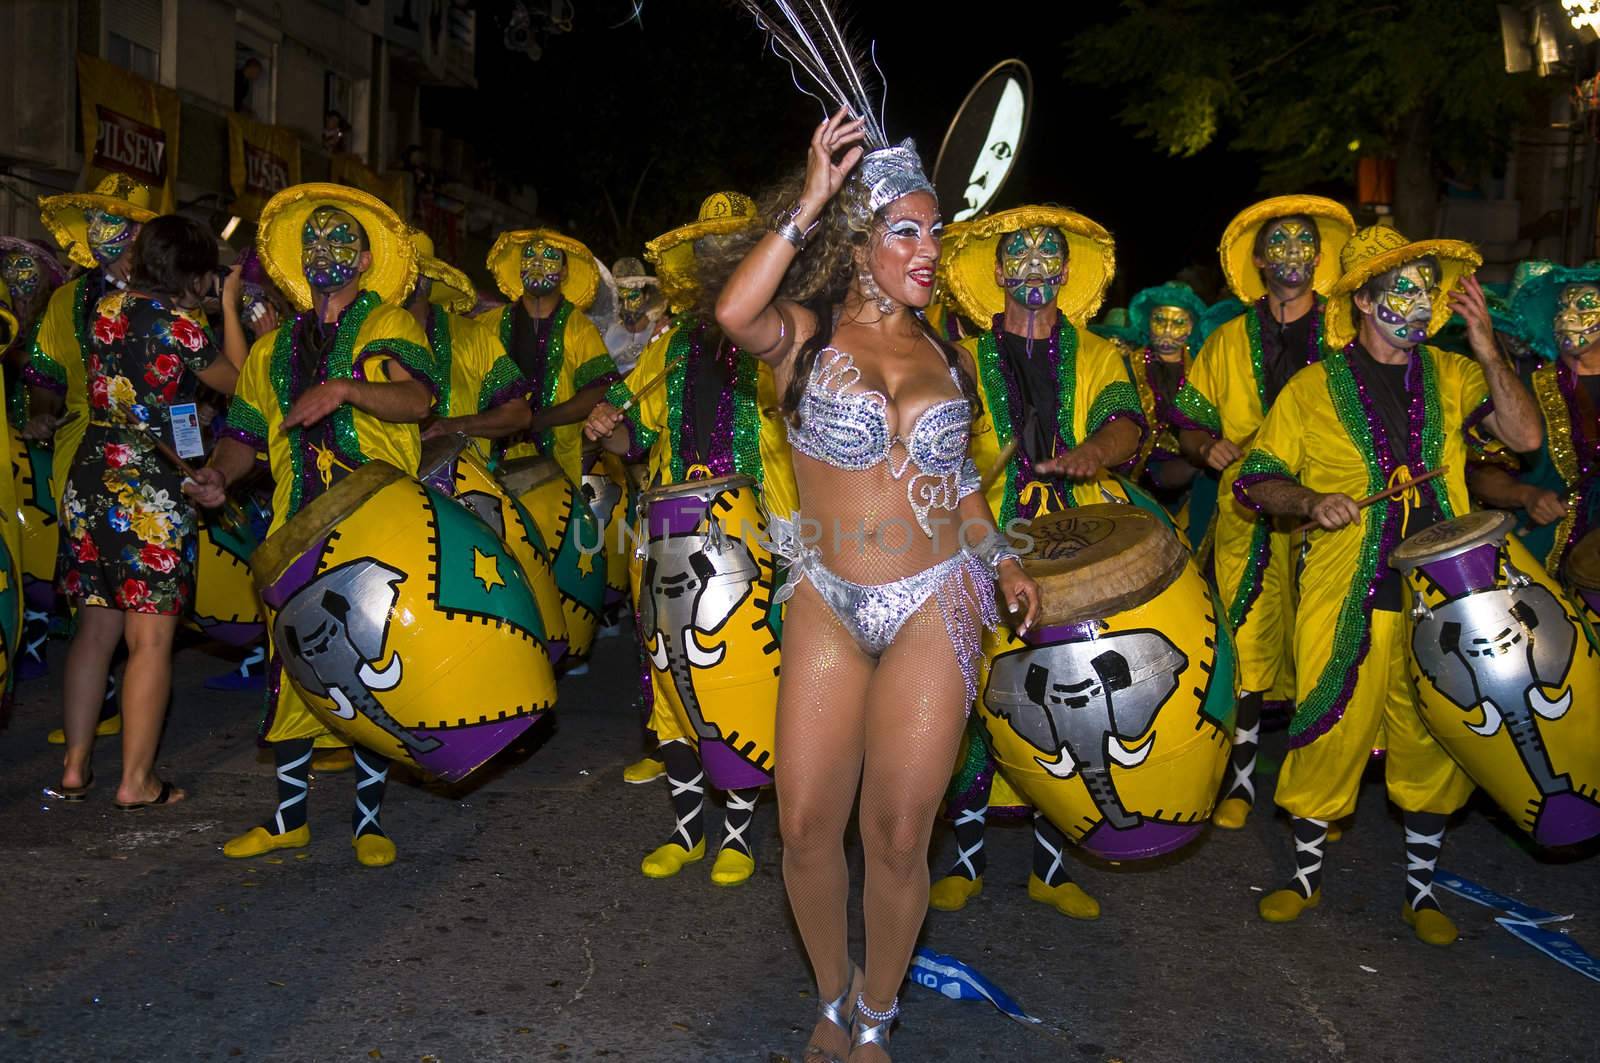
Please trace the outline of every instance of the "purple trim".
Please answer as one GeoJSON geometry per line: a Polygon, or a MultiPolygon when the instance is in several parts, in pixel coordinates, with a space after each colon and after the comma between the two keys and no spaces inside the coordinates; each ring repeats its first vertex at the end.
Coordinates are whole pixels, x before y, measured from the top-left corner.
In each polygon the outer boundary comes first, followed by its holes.
{"type": "Polygon", "coordinates": [[[233,439],[251,448],[252,452],[259,453],[266,450],[267,441],[263,438],[237,427],[225,423],[215,431],[219,440],[224,438],[233,439]]]}
{"type": "Polygon", "coordinates": [[[1448,599],[1455,599],[1470,593],[1491,589],[1497,586],[1499,571],[1499,547],[1493,543],[1486,543],[1463,553],[1439,560],[1424,563],[1418,566],[1441,590],[1448,599]]]}
{"type": "Polygon", "coordinates": [[[60,396],[65,396],[67,388],[64,382],[55,380],[41,372],[30,363],[24,365],[21,374],[23,381],[30,386],[39,388],[60,396]]]}
{"type": "Polygon", "coordinates": [[[1550,795],[1543,798],[1532,832],[1533,839],[1540,845],[1555,846],[1581,843],[1600,835],[1600,804],[1578,793],[1569,792],[1550,795]]]}
{"type": "Polygon", "coordinates": [[[322,555],[326,547],[326,539],[311,544],[270,586],[260,589],[261,600],[275,613],[280,611],[291,597],[314,578],[322,555]]]}
{"type": "Polygon", "coordinates": [[[1085,850],[1105,859],[1116,860],[1149,858],[1172,852],[1186,845],[1198,837],[1203,828],[1203,822],[1191,823],[1175,823],[1146,819],[1137,826],[1129,829],[1119,829],[1102,820],[1077,843],[1085,850]]]}
{"type": "Polygon", "coordinates": [[[433,752],[415,754],[415,761],[427,771],[448,782],[459,781],[508,746],[530,728],[543,713],[536,711],[523,716],[462,727],[439,729],[415,729],[412,733],[422,739],[435,738],[443,744],[433,752]]]}
{"type": "Polygon", "coordinates": [[[1240,475],[1235,480],[1232,489],[1237,500],[1243,505],[1257,514],[1265,514],[1265,510],[1248,492],[1250,488],[1260,483],[1272,480],[1298,485],[1294,477],[1283,473],[1270,472],[1240,475]]]}
{"type": "Polygon", "coordinates": [[[768,785],[773,781],[772,776],[754,767],[723,741],[701,740],[699,744],[701,763],[712,786],[724,790],[743,789],[768,785]]]}
{"type": "Polygon", "coordinates": [[[519,399],[528,402],[531,407],[533,400],[533,391],[525,378],[519,375],[515,380],[509,382],[496,391],[492,393],[485,408],[484,412],[494,409],[508,402],[519,399]]]}
{"type": "Polygon", "coordinates": [[[648,540],[695,533],[710,506],[709,500],[692,495],[661,499],[651,503],[645,518],[645,530],[648,540]]]}

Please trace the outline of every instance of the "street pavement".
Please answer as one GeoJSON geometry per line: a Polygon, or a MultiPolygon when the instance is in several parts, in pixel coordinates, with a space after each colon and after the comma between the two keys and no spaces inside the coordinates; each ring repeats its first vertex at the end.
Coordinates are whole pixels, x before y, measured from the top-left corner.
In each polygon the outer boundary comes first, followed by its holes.
{"type": "MultiPolygon", "coordinates": [[[[664,882],[643,878],[637,863],[671,828],[665,783],[625,786],[620,768],[639,753],[633,646],[616,637],[600,643],[590,675],[563,681],[555,724],[456,788],[392,780],[382,818],[401,855],[390,869],[360,868],[348,843],[354,778],[348,773],[314,779],[309,848],[236,863],[220,855],[222,841],[265,817],[275,797],[269,758],[254,743],[258,697],[202,689],[226,663],[196,647],[179,654],[174,703],[159,762],[162,774],[190,791],[187,803],[125,815],[111,808],[120,753],[115,739],[100,740],[92,798],[74,806],[42,799],[60,754],[44,737],[58,722],[60,643],[51,646],[57,675],[21,686],[0,759],[0,1060],[433,1061],[798,1061],[816,1004],[782,889],[775,808],[766,797],[755,824],[759,866],[751,882],[725,890],[709,884],[709,859],[664,882]]],[[[1291,839],[1264,802],[1243,832],[1215,832],[1173,857],[1115,867],[1075,858],[1072,873],[1104,906],[1099,922],[1074,922],[1026,899],[1031,834],[1024,827],[993,828],[985,892],[960,913],[929,913],[923,944],[973,966],[1044,1022],[1024,1027],[982,1001],[957,1001],[908,985],[892,1051],[900,1061],[1600,1060],[1600,986],[1538,953],[1494,923],[1494,911],[1445,895],[1463,938],[1445,950],[1418,943],[1401,921],[1402,833],[1377,781],[1368,781],[1359,815],[1329,851],[1324,904],[1293,926],[1268,926],[1255,916],[1256,899],[1288,878],[1291,839]]],[[[1575,917],[1559,926],[1600,957],[1600,855],[1535,853],[1487,807],[1476,802],[1449,833],[1441,866],[1527,903],[1575,917]]],[[[934,868],[948,866],[952,838],[936,833],[934,868]]],[[[857,905],[853,954],[862,954],[857,905]]]]}

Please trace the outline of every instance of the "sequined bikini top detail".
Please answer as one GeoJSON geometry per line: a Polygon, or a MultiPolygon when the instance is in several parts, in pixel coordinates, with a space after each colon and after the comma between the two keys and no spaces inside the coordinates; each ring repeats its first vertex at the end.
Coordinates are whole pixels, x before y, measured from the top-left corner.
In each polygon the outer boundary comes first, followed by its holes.
{"type": "MultiPolygon", "coordinates": [[[[917,417],[908,436],[896,436],[888,428],[888,396],[877,390],[851,391],[862,376],[851,355],[830,346],[820,351],[797,407],[799,425],[789,427],[788,438],[794,449],[814,459],[844,470],[864,470],[885,462],[893,479],[906,479],[908,499],[924,534],[934,535],[927,514],[935,507],[952,511],[978,484],[977,470],[967,455],[971,420],[970,405],[964,396],[932,404],[917,417]],[[898,441],[906,455],[897,468],[891,451],[898,441]],[[906,472],[914,463],[917,472],[907,479],[906,472]]],[[[960,386],[959,374],[952,366],[950,376],[960,386]]]]}

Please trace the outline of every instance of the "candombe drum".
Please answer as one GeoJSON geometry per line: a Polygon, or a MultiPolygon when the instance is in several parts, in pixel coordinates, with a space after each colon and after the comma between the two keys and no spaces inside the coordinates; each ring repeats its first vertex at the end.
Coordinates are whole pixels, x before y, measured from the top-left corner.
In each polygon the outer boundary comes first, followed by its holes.
{"type": "Polygon", "coordinates": [[[1211,811],[1231,746],[1237,684],[1233,643],[1219,605],[1173,530],[1155,515],[1137,506],[1106,502],[1038,517],[1028,525],[1024,566],[1041,588],[1041,615],[1036,627],[1020,640],[1007,628],[986,634],[977,710],[1002,771],[1016,789],[1060,830],[1093,854],[1112,860],[1146,858],[1175,850],[1199,835],[1211,811]]]}
{"type": "Polygon", "coordinates": [[[546,635],[543,644],[553,666],[566,656],[568,641],[566,620],[547,548],[535,522],[486,463],[470,438],[460,433],[424,441],[418,479],[466,507],[491,527],[501,538],[523,570],[533,592],[546,635]]]}
{"type": "Polygon", "coordinates": [[[248,562],[258,546],[256,535],[250,527],[225,528],[213,513],[202,518],[198,531],[194,594],[189,621],[206,636],[236,647],[251,647],[265,634],[265,623],[248,562]]]}
{"type": "Polygon", "coordinates": [[[355,470],[305,507],[263,543],[250,563],[287,679],[329,729],[343,738],[451,781],[461,779],[517,738],[555,701],[555,676],[539,642],[544,634],[533,594],[521,569],[495,532],[465,508],[383,461],[372,461],[355,470]]]}
{"type": "Polygon", "coordinates": [[[696,743],[709,783],[720,789],[741,789],[771,783],[780,656],[773,556],[763,544],[767,526],[754,480],[743,474],[687,481],[650,490],[642,496],[644,556],[637,597],[640,637],[649,660],[655,699],[667,699],[684,735],[696,743]]]}
{"type": "Polygon", "coordinates": [[[1390,564],[1403,573],[1412,594],[1408,614],[1412,671],[1421,716],[1435,738],[1516,823],[1542,845],[1576,844],[1600,834],[1600,658],[1553,580],[1523,545],[1509,534],[1515,519],[1503,511],[1481,511],[1439,523],[1405,539],[1391,554],[1390,564]]]}
{"type": "Polygon", "coordinates": [[[640,465],[625,465],[617,455],[604,454],[583,477],[581,488],[598,525],[605,552],[606,568],[606,588],[604,602],[604,618],[609,624],[627,610],[630,589],[628,555],[631,548],[624,530],[629,514],[635,512],[646,469],[640,465]]]}
{"type": "Polygon", "coordinates": [[[538,456],[507,461],[498,471],[505,486],[532,518],[548,548],[569,636],[565,665],[574,665],[589,659],[605,600],[606,582],[605,558],[598,524],[578,488],[570,482],[553,458],[538,456]]]}
{"type": "Polygon", "coordinates": [[[1569,602],[1577,611],[1592,646],[1600,639],[1600,529],[1587,534],[1570,550],[1563,569],[1569,602]]]}

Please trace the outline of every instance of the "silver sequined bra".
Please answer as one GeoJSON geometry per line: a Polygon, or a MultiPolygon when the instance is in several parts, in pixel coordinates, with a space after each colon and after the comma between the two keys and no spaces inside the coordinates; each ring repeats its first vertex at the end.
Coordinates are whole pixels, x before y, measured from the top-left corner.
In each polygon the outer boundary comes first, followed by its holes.
{"type": "MultiPolygon", "coordinates": [[[[830,346],[821,349],[798,405],[798,426],[789,428],[788,439],[796,451],[840,469],[865,470],[885,462],[893,479],[906,479],[907,496],[921,530],[931,538],[934,534],[927,515],[934,507],[954,512],[962,498],[979,488],[980,478],[968,452],[971,412],[965,397],[935,402],[916,419],[909,436],[895,436],[888,431],[888,396],[876,390],[849,391],[861,378],[851,355],[830,346]],[[892,458],[893,445],[899,442],[906,454],[897,469],[892,458]],[[917,472],[908,478],[904,475],[914,463],[917,472]]],[[[960,386],[960,376],[952,366],[950,376],[960,386]]]]}

